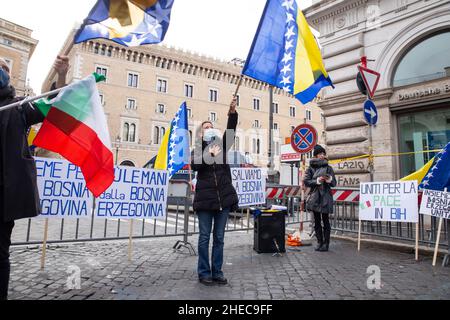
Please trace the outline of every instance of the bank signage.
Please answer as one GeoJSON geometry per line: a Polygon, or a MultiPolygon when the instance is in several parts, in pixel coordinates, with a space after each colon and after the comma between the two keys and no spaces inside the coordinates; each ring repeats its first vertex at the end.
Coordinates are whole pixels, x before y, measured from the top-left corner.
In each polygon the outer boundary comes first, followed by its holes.
{"type": "Polygon", "coordinates": [[[424,89],[421,89],[409,91],[398,93],[398,100],[401,101],[415,100],[420,99],[426,97],[439,95],[447,93],[450,93],[450,83],[449,83],[439,87],[432,87],[424,89]]]}

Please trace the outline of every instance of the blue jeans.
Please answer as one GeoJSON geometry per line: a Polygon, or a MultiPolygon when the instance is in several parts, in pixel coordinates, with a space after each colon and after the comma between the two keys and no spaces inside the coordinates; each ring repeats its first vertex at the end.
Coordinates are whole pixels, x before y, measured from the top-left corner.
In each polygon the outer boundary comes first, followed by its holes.
{"type": "Polygon", "coordinates": [[[225,230],[230,210],[228,209],[223,209],[222,211],[212,212],[203,211],[197,212],[199,223],[199,228],[200,232],[198,246],[198,253],[199,257],[198,262],[198,274],[199,278],[218,278],[223,277],[222,267],[223,263],[223,254],[225,230]],[[209,258],[209,243],[213,220],[214,222],[213,238],[212,259],[212,268],[210,267],[209,258]]]}

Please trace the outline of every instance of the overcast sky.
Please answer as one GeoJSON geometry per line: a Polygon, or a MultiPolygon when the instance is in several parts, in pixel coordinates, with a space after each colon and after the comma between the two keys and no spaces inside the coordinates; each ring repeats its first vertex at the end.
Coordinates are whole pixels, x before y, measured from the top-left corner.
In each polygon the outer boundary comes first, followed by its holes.
{"type": "MultiPolygon", "coordinates": [[[[171,24],[164,43],[170,45],[228,60],[238,57],[242,59],[246,58],[258,25],[266,0],[175,0],[172,12],[171,24]]],[[[82,22],[97,0],[79,0],[75,1],[59,0],[2,0],[3,4],[0,13],[0,17],[33,30],[32,36],[40,42],[29,64],[28,77],[30,84],[36,93],[40,93],[41,85],[45,78],[53,61],[58,53],[72,28],[82,22]]],[[[300,0],[303,9],[311,4],[311,0],[300,0]]]]}

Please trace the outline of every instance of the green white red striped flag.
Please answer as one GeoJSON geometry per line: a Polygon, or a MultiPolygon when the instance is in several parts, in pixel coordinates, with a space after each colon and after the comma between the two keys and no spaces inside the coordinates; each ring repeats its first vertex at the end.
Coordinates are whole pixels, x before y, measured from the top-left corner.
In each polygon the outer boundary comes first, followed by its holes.
{"type": "Polygon", "coordinates": [[[106,79],[102,76],[94,74],[65,88],[53,100],[42,99],[34,103],[46,117],[33,143],[36,146],[58,153],[76,166],[80,167],[86,182],[87,188],[98,198],[112,183],[114,179],[114,171],[113,156],[107,123],[97,88],[96,82],[106,79]]]}

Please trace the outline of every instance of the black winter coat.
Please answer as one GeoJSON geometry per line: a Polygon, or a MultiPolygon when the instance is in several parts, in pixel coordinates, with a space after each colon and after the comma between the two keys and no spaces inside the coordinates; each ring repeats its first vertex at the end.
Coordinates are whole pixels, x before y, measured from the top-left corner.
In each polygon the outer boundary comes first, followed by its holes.
{"type": "MultiPolygon", "coordinates": [[[[27,140],[27,131],[30,126],[44,121],[44,117],[41,112],[30,104],[26,104],[21,107],[0,111],[0,217],[4,222],[8,222],[24,218],[29,218],[34,217],[40,214],[40,203],[37,185],[37,175],[35,161],[31,154],[27,140]]],[[[13,87],[8,87],[4,89],[0,89],[0,107],[22,100],[15,97],[15,91],[13,87]]]]}
{"type": "Polygon", "coordinates": [[[309,168],[307,169],[304,180],[305,186],[311,188],[311,189],[306,199],[306,210],[320,213],[333,214],[333,198],[331,188],[336,186],[337,184],[334,171],[331,166],[328,165],[328,161],[317,159],[311,159],[309,168]],[[317,178],[325,175],[328,175],[332,177],[331,183],[324,182],[321,184],[317,184],[317,178]]]}
{"type": "Polygon", "coordinates": [[[231,113],[228,118],[227,129],[232,129],[224,133],[223,142],[222,152],[214,158],[214,162],[207,160],[204,159],[203,154],[208,145],[202,141],[202,155],[195,149],[192,158],[192,170],[197,171],[197,181],[193,207],[195,211],[217,211],[228,208],[232,211],[237,210],[239,201],[236,191],[232,183],[231,171],[227,159],[227,154],[229,150],[234,142],[236,129],[238,121],[238,113],[231,113]]]}

